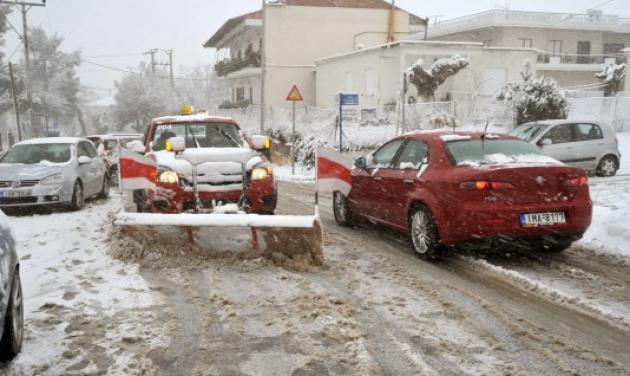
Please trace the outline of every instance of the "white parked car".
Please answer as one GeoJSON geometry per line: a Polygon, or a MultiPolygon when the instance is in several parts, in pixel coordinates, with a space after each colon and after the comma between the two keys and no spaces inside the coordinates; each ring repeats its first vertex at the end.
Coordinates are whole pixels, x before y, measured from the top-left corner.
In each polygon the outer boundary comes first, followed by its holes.
{"type": "Polygon", "coordinates": [[[91,142],[82,138],[41,138],[24,141],[13,145],[0,160],[0,208],[7,208],[31,206],[62,206],[75,210],[79,210],[83,207],[85,199],[94,196],[108,197],[109,193],[109,182],[106,169],[91,142]]]}
{"type": "Polygon", "coordinates": [[[611,176],[615,175],[620,166],[621,155],[618,148],[618,143],[614,131],[607,125],[601,122],[574,120],[546,120],[538,122],[523,124],[508,133],[513,136],[538,146],[546,154],[568,165],[580,168],[595,173],[600,176],[611,176]]]}

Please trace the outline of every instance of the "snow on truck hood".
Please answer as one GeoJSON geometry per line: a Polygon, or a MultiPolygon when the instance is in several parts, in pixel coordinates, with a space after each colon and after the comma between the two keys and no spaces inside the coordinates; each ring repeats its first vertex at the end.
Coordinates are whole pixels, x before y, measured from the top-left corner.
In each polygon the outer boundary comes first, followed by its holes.
{"type": "Polygon", "coordinates": [[[158,151],[154,153],[158,165],[173,170],[179,174],[188,175],[192,175],[192,167],[191,163],[198,164],[198,174],[236,174],[242,172],[242,164],[245,163],[247,170],[250,170],[256,165],[264,161],[262,157],[256,152],[250,149],[242,148],[203,148],[199,149],[188,149],[178,156],[171,152],[165,151],[158,151]]]}

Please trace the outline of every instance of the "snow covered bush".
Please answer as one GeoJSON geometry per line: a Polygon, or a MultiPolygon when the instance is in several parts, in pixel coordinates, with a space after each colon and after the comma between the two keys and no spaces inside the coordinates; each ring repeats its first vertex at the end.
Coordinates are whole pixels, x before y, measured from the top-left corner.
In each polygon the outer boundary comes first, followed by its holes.
{"type": "Polygon", "coordinates": [[[297,135],[296,139],[295,148],[294,154],[295,162],[300,164],[305,167],[312,168],[315,166],[315,157],[316,149],[319,147],[327,146],[327,143],[323,141],[318,139],[314,136],[309,136],[305,138],[302,138],[297,135]]]}
{"type": "Polygon", "coordinates": [[[568,111],[568,104],[566,99],[559,93],[556,81],[548,77],[543,76],[534,78],[532,73],[527,69],[529,65],[525,64],[525,71],[521,72],[524,82],[516,84],[509,84],[503,87],[496,95],[496,99],[501,102],[512,104],[515,108],[517,112],[517,124],[521,124],[540,120],[551,119],[563,119],[567,117],[568,111]]]}
{"type": "Polygon", "coordinates": [[[437,109],[436,109],[431,112],[425,115],[426,118],[424,123],[428,123],[433,129],[439,129],[447,127],[450,128],[454,127],[457,125],[455,116],[451,113],[447,112],[437,109]]]}
{"type": "Polygon", "coordinates": [[[614,96],[617,92],[621,91],[621,87],[626,75],[625,69],[627,64],[619,64],[613,63],[611,64],[602,64],[601,67],[602,71],[595,74],[595,77],[601,80],[604,87],[604,95],[607,97],[614,96]]]}
{"type": "Polygon", "coordinates": [[[427,70],[422,66],[424,62],[420,60],[409,69],[409,82],[415,86],[419,95],[428,100],[434,101],[435,93],[440,86],[449,78],[468,66],[470,62],[469,59],[456,55],[450,58],[443,58],[438,60],[427,70]]]}

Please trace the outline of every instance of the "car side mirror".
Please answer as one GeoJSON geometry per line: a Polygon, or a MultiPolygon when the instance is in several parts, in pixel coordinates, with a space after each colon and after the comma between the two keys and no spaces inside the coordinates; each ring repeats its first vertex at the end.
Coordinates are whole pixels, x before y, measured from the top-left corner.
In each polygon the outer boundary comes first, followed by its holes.
{"type": "Polygon", "coordinates": [[[540,146],[548,146],[553,144],[553,141],[549,138],[544,138],[546,139],[542,139],[539,143],[540,146]]]}
{"type": "Polygon", "coordinates": [[[135,140],[126,144],[125,148],[132,151],[136,153],[142,154],[145,152],[145,148],[144,144],[140,141],[139,140],[135,140]]]}
{"type": "Polygon", "coordinates": [[[185,139],[182,137],[173,137],[168,139],[165,143],[165,149],[166,151],[170,151],[176,153],[180,153],[186,150],[186,146],[185,139]]]}
{"type": "Polygon", "coordinates": [[[271,140],[269,137],[261,135],[254,135],[249,139],[251,140],[252,148],[257,151],[261,151],[268,150],[271,148],[271,140]]]}
{"type": "Polygon", "coordinates": [[[90,164],[92,161],[92,159],[86,156],[80,156],[78,159],[79,166],[80,165],[90,164]]]}
{"type": "Polygon", "coordinates": [[[366,169],[367,165],[367,162],[365,157],[361,157],[355,160],[355,167],[362,170],[366,169]]]}

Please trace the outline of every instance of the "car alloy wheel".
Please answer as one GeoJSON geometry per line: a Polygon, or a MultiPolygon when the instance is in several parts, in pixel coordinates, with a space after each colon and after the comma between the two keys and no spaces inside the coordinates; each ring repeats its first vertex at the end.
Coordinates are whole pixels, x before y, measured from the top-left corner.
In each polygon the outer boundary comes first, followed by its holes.
{"type": "Polygon", "coordinates": [[[599,165],[598,170],[599,175],[604,176],[612,176],[616,174],[617,170],[617,165],[616,161],[613,157],[609,156],[606,156],[601,160],[599,165]]]}
{"type": "Polygon", "coordinates": [[[21,347],[22,338],[23,334],[23,304],[21,284],[20,279],[18,273],[18,277],[14,280],[15,285],[13,289],[12,302],[12,312],[11,316],[12,320],[12,328],[15,342],[19,344],[18,348],[21,347]]]}
{"type": "Polygon", "coordinates": [[[23,300],[20,279],[18,270],[16,270],[13,276],[7,309],[6,320],[4,323],[4,332],[0,342],[0,361],[12,360],[21,350],[23,338],[23,330],[24,326],[23,321],[24,316],[23,311],[23,300]]]}
{"type": "Polygon", "coordinates": [[[336,222],[341,225],[345,226],[349,226],[351,223],[351,214],[348,205],[347,199],[342,193],[338,191],[333,193],[333,209],[336,222]]]}
{"type": "Polygon", "coordinates": [[[83,208],[84,204],[84,199],[83,188],[80,182],[77,181],[74,186],[73,192],[72,203],[72,209],[75,210],[79,210],[83,208]]]}
{"type": "Polygon", "coordinates": [[[410,235],[415,252],[421,257],[427,259],[433,258],[438,248],[438,238],[436,226],[430,211],[425,206],[420,206],[411,213],[410,220],[410,235]]]}

